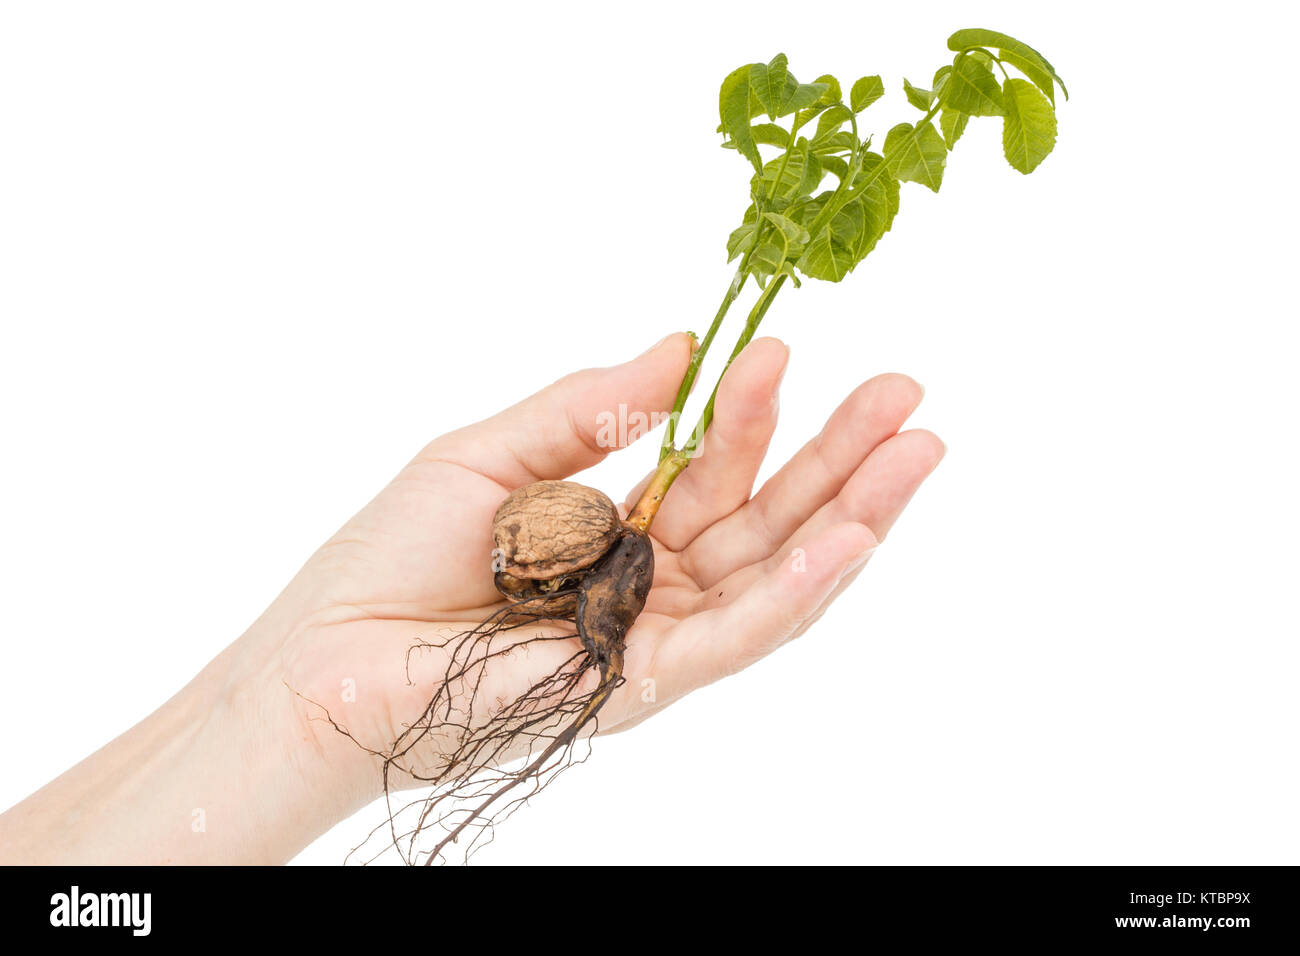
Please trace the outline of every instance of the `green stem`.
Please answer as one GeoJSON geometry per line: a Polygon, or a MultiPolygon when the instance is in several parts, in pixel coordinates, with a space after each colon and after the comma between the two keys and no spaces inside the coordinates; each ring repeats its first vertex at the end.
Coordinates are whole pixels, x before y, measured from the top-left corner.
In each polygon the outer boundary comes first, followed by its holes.
{"type": "Polygon", "coordinates": [[[675,451],[676,426],[706,355],[729,309],[740,293],[746,277],[746,262],[742,262],[725,295],[705,336],[693,353],[676,397],[673,408],[667,423],[659,457],[661,463],[675,451]]]}
{"type": "MultiPolygon", "coordinates": [[[[786,273],[774,276],[753,306],[740,337],[711,393],[700,420],[682,449],[675,448],[677,424],[704,360],[728,311],[740,292],[748,273],[748,264],[753,253],[761,245],[764,227],[768,225],[761,206],[772,200],[781,184],[800,125],[797,112],[792,120],[789,144],[765,197],[765,203],[755,202],[754,241],[742,260],[705,336],[692,355],[675,400],[661,444],[658,467],[647,487],[629,514],[628,522],[644,531],[648,529],[671,485],[688,465],[712,421],[717,392],[723,375],[743,349],[749,344],[775,296],[787,278],[786,273]]],[[[861,164],[860,151],[855,151],[847,181],[851,182],[861,164]]],[[[855,138],[857,134],[856,119],[851,115],[855,138]]]]}
{"type": "Polygon", "coordinates": [[[668,456],[662,459],[646,488],[629,514],[626,522],[644,533],[648,531],[670,487],[676,479],[689,464],[690,458],[680,451],[673,450],[668,456]]]}
{"type": "MultiPolygon", "coordinates": [[[[712,420],[718,385],[715,385],[701,418],[686,445],[680,450],[670,447],[666,454],[662,454],[657,468],[640,497],[628,515],[627,523],[643,531],[648,531],[670,487],[688,466],[712,420]]],[[[724,368],[723,374],[750,341],[787,276],[783,274],[775,277],[766,287],[751,311],[742,334],[724,368]]]]}
{"type": "MultiPolygon", "coordinates": [[[[678,392],[666,426],[658,460],[663,464],[676,450],[677,422],[684,408],[703,362],[728,310],[739,294],[747,277],[750,258],[762,243],[764,228],[768,226],[763,210],[755,204],[756,215],[753,242],[744,257],[707,333],[693,354],[678,392]]],[[[792,119],[788,145],[774,179],[768,189],[766,199],[770,203],[780,185],[801,124],[796,113],[792,119]]],[[[856,121],[853,125],[856,137],[856,121]]],[[[711,400],[709,409],[711,418],[711,400]]]]}
{"type": "Polygon", "coordinates": [[[796,112],[791,121],[791,128],[788,143],[776,175],[768,189],[767,200],[770,204],[780,186],[787,167],[791,152],[796,144],[797,132],[801,125],[796,112]]]}
{"type": "Polygon", "coordinates": [[[744,328],[712,392],[699,421],[694,429],[690,438],[680,452],[689,459],[696,451],[712,421],[717,393],[723,377],[730,366],[752,339],[776,295],[788,276],[781,274],[773,278],[753,306],[744,328]]]}

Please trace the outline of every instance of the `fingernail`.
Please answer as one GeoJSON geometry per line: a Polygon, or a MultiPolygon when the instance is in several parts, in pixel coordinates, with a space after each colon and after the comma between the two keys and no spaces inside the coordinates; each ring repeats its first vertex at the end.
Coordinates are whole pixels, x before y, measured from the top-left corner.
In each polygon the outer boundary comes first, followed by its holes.
{"type": "Polygon", "coordinates": [[[852,574],[863,566],[877,549],[878,546],[872,546],[859,554],[852,559],[846,564],[839,577],[840,581],[852,574]]]}

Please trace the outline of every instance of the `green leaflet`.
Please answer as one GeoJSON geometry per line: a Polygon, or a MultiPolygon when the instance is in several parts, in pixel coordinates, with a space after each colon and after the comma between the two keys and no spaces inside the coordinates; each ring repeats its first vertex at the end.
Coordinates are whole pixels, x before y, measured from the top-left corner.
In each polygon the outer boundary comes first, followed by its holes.
{"type": "Polygon", "coordinates": [[[1009,78],[1003,86],[1003,99],[1006,112],[1003,125],[1003,142],[1004,154],[1012,167],[1025,174],[1031,173],[1054,148],[1056,136],[1056,117],[1051,103],[1033,83],[1017,78],[1009,78]]]}
{"type": "Polygon", "coordinates": [[[945,143],[949,151],[953,148],[965,129],[969,119],[967,114],[947,109],[943,109],[940,114],[940,129],[945,143]]]}
{"type": "Polygon", "coordinates": [[[1054,106],[1053,81],[1060,85],[1068,101],[1068,91],[1050,63],[1036,50],[1024,43],[1000,32],[982,29],[964,29],[956,32],[948,38],[948,49],[958,52],[977,47],[993,47],[998,49],[1000,58],[1023,72],[1047,97],[1054,106]]]}
{"type": "Polygon", "coordinates": [[[801,138],[799,145],[786,154],[775,158],[764,165],[760,176],[763,194],[790,201],[809,194],[818,186],[823,174],[818,156],[810,152],[808,141],[801,138]]]}
{"type": "Polygon", "coordinates": [[[767,64],[756,63],[749,66],[749,82],[763,108],[770,118],[774,120],[816,103],[829,89],[828,83],[799,84],[787,67],[787,57],[783,54],[779,54],[767,64]]]}
{"type": "Polygon", "coordinates": [[[900,193],[899,181],[885,170],[878,170],[887,163],[881,154],[867,152],[858,179],[859,183],[868,184],[860,199],[877,238],[890,230],[895,216],[899,209],[900,193]]]}
{"type": "Polygon", "coordinates": [[[847,177],[849,164],[845,159],[831,155],[819,155],[819,160],[824,171],[830,173],[835,176],[838,180],[842,181],[847,177]]]}
{"type": "Polygon", "coordinates": [[[773,123],[751,125],[751,134],[756,143],[764,145],[769,145],[787,148],[789,144],[789,133],[782,127],[773,123]]]}
{"type": "Polygon", "coordinates": [[[762,161],[749,126],[750,73],[751,67],[745,66],[734,71],[724,80],[720,91],[719,108],[722,130],[737,150],[749,160],[756,170],[762,171],[762,161]]]}
{"type": "Polygon", "coordinates": [[[778,271],[785,260],[786,248],[774,243],[768,242],[759,247],[750,260],[751,266],[756,273],[763,275],[771,275],[778,271]]]}
{"type": "Polygon", "coordinates": [[[944,108],[974,116],[1003,116],[1002,93],[997,80],[988,67],[972,56],[958,54],[954,61],[953,68],[947,76],[940,100],[944,108]]]}
{"type": "Polygon", "coordinates": [[[775,225],[788,244],[793,245],[808,243],[810,237],[806,229],[801,224],[779,214],[768,212],[764,217],[775,225]]]}
{"type": "MultiPolygon", "coordinates": [[[[874,247],[883,234],[889,230],[899,207],[899,183],[886,169],[886,159],[877,153],[866,152],[854,184],[858,191],[850,201],[841,206],[812,239],[796,266],[808,277],[838,282],[850,272],[874,247]]],[[[796,213],[806,228],[816,221],[835,194],[825,192],[801,205],[796,213]]]]}
{"type": "Polygon", "coordinates": [[[852,114],[848,108],[840,104],[829,108],[820,115],[812,143],[816,146],[822,141],[837,133],[842,125],[850,119],[852,114]]]}
{"type": "Polygon", "coordinates": [[[824,91],[811,106],[799,110],[796,115],[798,126],[802,127],[827,110],[840,102],[842,94],[839,82],[833,75],[825,74],[817,79],[813,85],[821,85],[825,87],[824,91]]]}
{"type": "Polygon", "coordinates": [[[787,113],[796,111],[818,101],[826,91],[826,84],[818,83],[811,84],[798,84],[794,92],[787,101],[785,107],[787,113]]]}
{"type": "Polygon", "coordinates": [[[999,50],[1002,61],[1015,67],[1027,76],[1047,97],[1050,103],[1054,104],[1054,86],[1053,81],[1061,86],[1063,92],[1068,101],[1068,93],[1063,82],[1049,68],[1043,69],[1041,58],[1037,60],[1024,57],[1012,50],[999,50]]]}
{"type": "Polygon", "coordinates": [[[839,243],[850,249],[854,248],[867,226],[867,215],[862,203],[857,199],[842,206],[831,218],[826,227],[832,241],[839,243]]]}
{"type": "Polygon", "coordinates": [[[797,268],[808,277],[834,282],[838,282],[850,272],[854,264],[854,251],[844,245],[833,240],[828,230],[823,230],[807,249],[797,263],[797,268]]]}
{"type": "Polygon", "coordinates": [[[909,123],[898,124],[887,133],[884,148],[884,157],[891,174],[900,180],[920,183],[935,192],[939,190],[947,155],[947,149],[943,139],[928,120],[916,127],[909,123]]]}
{"type": "MultiPolygon", "coordinates": [[[[849,273],[871,249],[882,233],[880,220],[874,219],[866,201],[860,197],[848,203],[836,212],[808,246],[796,265],[807,277],[837,282],[849,273]]],[[[816,203],[810,207],[810,212],[820,211],[821,203],[816,203]]]]}
{"type": "Polygon", "coordinates": [[[733,260],[747,251],[753,245],[756,229],[756,225],[752,222],[744,224],[733,231],[730,235],[727,242],[728,262],[733,260]]]}
{"type": "Polygon", "coordinates": [[[810,195],[819,185],[824,175],[823,169],[819,157],[808,149],[806,141],[804,141],[804,162],[802,167],[800,179],[789,199],[793,200],[810,195]]]}
{"type": "Polygon", "coordinates": [[[783,53],[777,55],[767,64],[755,63],[750,68],[750,82],[760,102],[772,121],[786,114],[781,108],[787,97],[787,80],[797,87],[797,83],[789,73],[787,56],[783,53]]]}
{"type": "Polygon", "coordinates": [[[911,105],[924,112],[929,110],[934,98],[934,91],[918,88],[904,78],[904,88],[906,97],[911,105]]]}
{"type": "Polygon", "coordinates": [[[937,70],[932,80],[932,89],[936,97],[942,99],[943,93],[947,80],[953,69],[951,65],[945,65],[937,70]]]}
{"type": "Polygon", "coordinates": [[[823,85],[827,88],[819,98],[818,105],[826,107],[839,103],[842,98],[842,90],[839,82],[833,75],[825,74],[815,80],[815,85],[823,85]]]}
{"type": "Polygon", "coordinates": [[[812,144],[813,151],[819,155],[846,152],[852,150],[858,143],[857,139],[851,132],[841,131],[826,137],[815,139],[812,144]]]}
{"type": "Polygon", "coordinates": [[[878,75],[860,77],[853,85],[851,89],[850,104],[853,112],[860,113],[881,97],[885,91],[882,78],[878,75]]]}

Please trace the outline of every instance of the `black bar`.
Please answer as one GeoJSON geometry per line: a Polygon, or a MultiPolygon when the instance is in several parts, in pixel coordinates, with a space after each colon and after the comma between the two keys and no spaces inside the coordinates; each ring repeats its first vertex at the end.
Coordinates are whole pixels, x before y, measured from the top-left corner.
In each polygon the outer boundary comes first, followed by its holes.
{"type": "Polygon", "coordinates": [[[473,936],[512,948],[542,934],[557,944],[567,927],[577,947],[603,923],[650,945],[673,946],[713,936],[734,944],[788,930],[820,945],[840,933],[861,944],[892,939],[1000,942],[1207,945],[1235,950],[1291,945],[1299,937],[1295,868],[853,868],[806,871],[750,868],[717,872],[707,869],[550,870],[351,868],[51,868],[6,868],[0,915],[7,932],[95,944],[110,937],[137,945],[165,942],[247,942],[265,936],[325,946],[355,935],[387,948],[394,943],[437,949],[473,936]],[[71,926],[75,886],[78,923],[116,921],[117,926],[71,926]]]}

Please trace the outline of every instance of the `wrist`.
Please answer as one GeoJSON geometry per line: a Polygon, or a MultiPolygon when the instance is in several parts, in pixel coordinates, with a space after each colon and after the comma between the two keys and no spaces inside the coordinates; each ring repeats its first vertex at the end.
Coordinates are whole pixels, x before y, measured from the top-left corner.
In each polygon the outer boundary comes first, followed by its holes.
{"type": "Polygon", "coordinates": [[[0,840],[6,863],[95,865],[265,863],[284,862],[345,813],[340,791],[325,785],[328,778],[306,748],[294,746],[292,710],[283,687],[271,694],[251,673],[241,673],[241,647],[238,641],[156,711],[0,817],[0,840]]]}
{"type": "MultiPolygon", "coordinates": [[[[218,753],[225,767],[205,768],[203,775],[211,784],[211,792],[228,803],[224,818],[241,836],[244,848],[231,848],[243,862],[286,862],[327,829],[361,807],[374,793],[375,768],[357,747],[333,729],[322,710],[299,695],[283,659],[284,648],[294,642],[269,637],[259,623],[206,668],[184,693],[194,693],[198,706],[209,708],[198,753],[218,753]]],[[[212,841],[225,852],[225,839],[212,841]]]]}

